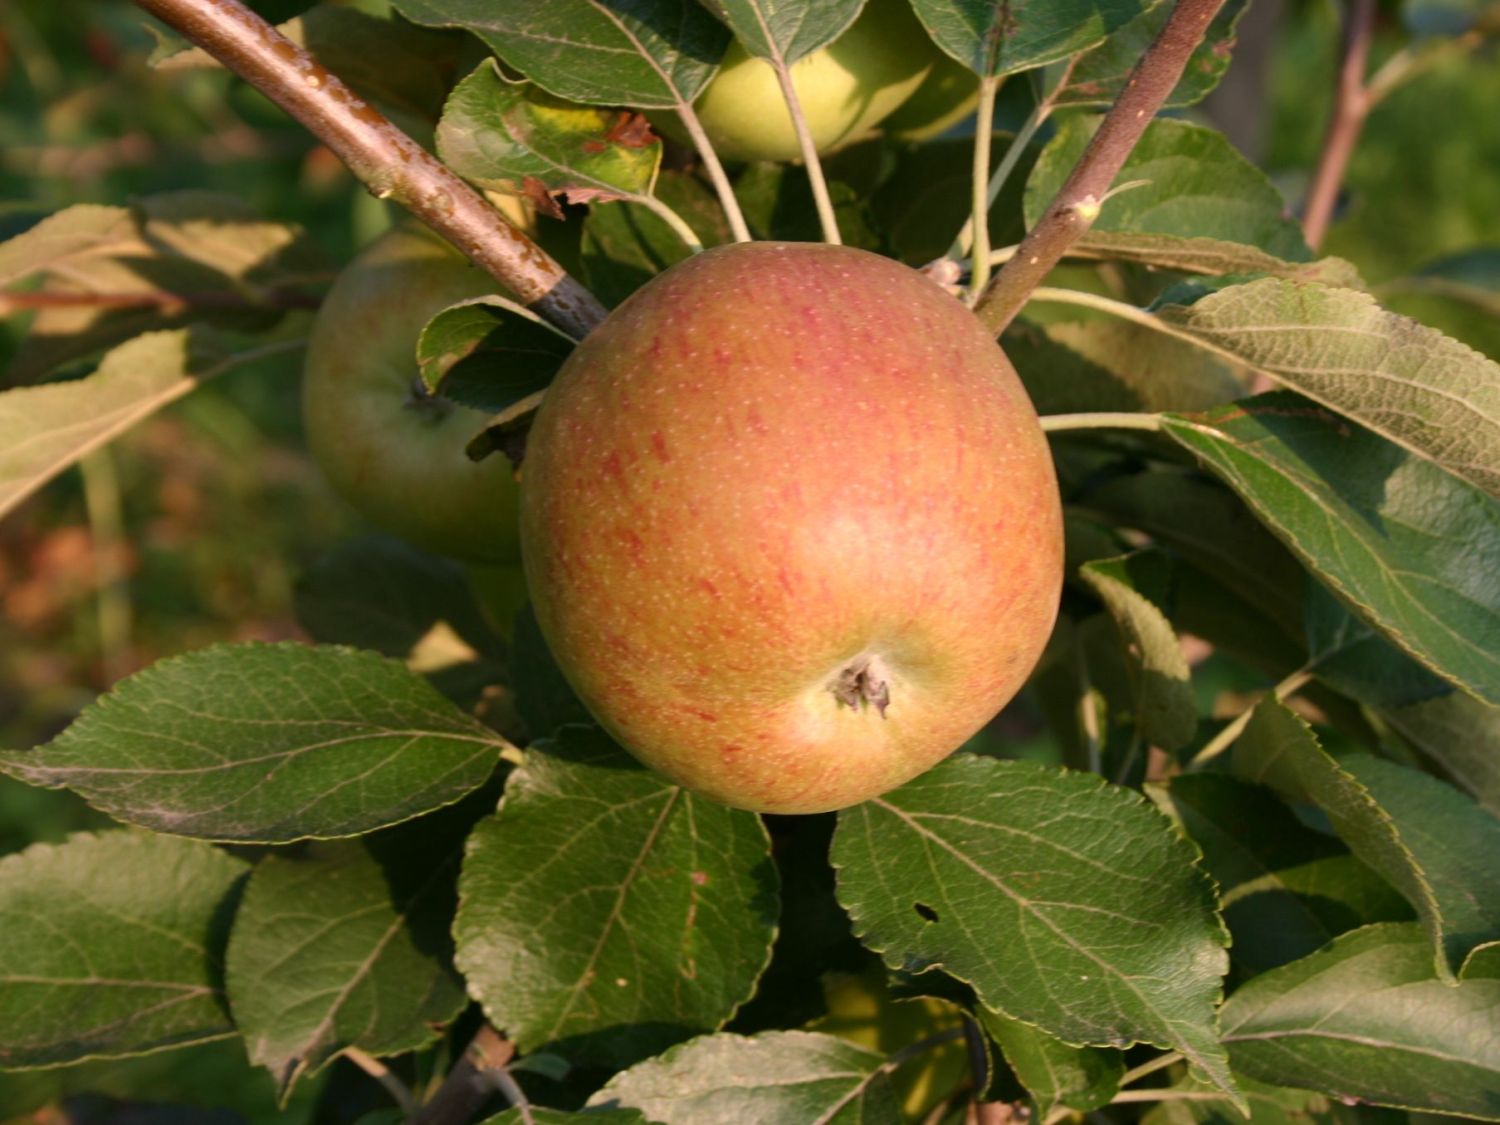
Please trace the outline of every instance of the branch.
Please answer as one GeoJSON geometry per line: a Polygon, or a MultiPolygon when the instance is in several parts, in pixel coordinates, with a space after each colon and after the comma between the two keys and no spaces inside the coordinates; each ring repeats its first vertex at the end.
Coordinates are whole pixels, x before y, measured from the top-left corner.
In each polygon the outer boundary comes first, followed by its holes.
{"type": "Polygon", "coordinates": [[[336,154],[377,198],[396,200],[466,254],[543,317],[578,339],[603,320],[606,311],[596,298],[450,170],[355,93],[302,48],[292,43],[238,0],[135,0],[138,6],[201,47],[284,109],[336,154]]]}
{"type": "Polygon", "coordinates": [[[431,1098],[412,1119],[412,1125],[462,1125],[470,1120],[489,1098],[493,1086],[491,1076],[504,1070],[515,1054],[515,1046],[486,1022],[476,1033],[460,1059],[431,1098]]]}
{"type": "Polygon", "coordinates": [[[1317,167],[1307,193],[1303,211],[1303,234],[1309,246],[1316,250],[1326,234],[1347,166],[1372,103],[1364,82],[1375,14],[1375,0],[1349,0],[1344,13],[1342,56],[1332,109],[1317,167]]]}
{"type": "Polygon", "coordinates": [[[1015,318],[1030,294],[1092,223],[1112,183],[1148,125],[1177,84],[1187,64],[1225,0],[1179,0],[1161,31],[1132,71],[1126,87],[1103,121],[1063,187],[978,302],[974,311],[997,335],[1015,318]]]}

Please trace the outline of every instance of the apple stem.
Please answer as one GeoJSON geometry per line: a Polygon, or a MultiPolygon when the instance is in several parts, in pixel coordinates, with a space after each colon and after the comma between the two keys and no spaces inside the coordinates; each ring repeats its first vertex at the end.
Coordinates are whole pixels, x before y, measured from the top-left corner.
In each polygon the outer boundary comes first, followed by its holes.
{"type": "Polygon", "coordinates": [[[574,338],[582,338],[608,314],[603,305],[556,262],[461,179],[315,59],[238,0],[135,0],[137,6],[183,35],[275,102],[336,154],[378,199],[395,199],[515,293],[521,301],[574,338]]]}
{"type": "Polygon", "coordinates": [[[971,181],[971,213],[968,226],[972,236],[971,274],[969,286],[969,305],[976,303],[990,278],[990,243],[988,223],[990,164],[995,103],[1002,79],[997,77],[985,77],[980,79],[980,90],[975,128],[975,141],[971,181]]]}
{"type": "Polygon", "coordinates": [[[683,102],[677,106],[676,111],[685,129],[691,138],[718,197],[736,242],[752,242],[752,237],[728,176],[695,112],[689,103],[683,102]]]}
{"type": "Polygon", "coordinates": [[[1079,413],[1042,416],[1039,420],[1042,430],[1049,433],[1084,429],[1117,428],[1157,431],[1161,429],[1161,415],[1150,413],[1115,412],[1085,412],[1079,413]]]}
{"type": "Polygon", "coordinates": [[[1091,224],[1112,183],[1149,124],[1177,84],[1187,64],[1226,0],[1179,0],[1154,41],[1134,67],[1120,96],[1106,115],[1061,189],[1020,245],[1017,252],[996,275],[975,306],[975,314],[997,335],[1014,319],[1038,285],[1091,224]]]}
{"type": "MultiPolygon", "coordinates": [[[[1009,145],[998,166],[990,177],[986,189],[985,215],[995,201],[1037,130],[1049,117],[1053,107],[1050,101],[1044,101],[1035,107],[1009,145]]],[[[969,256],[974,240],[974,219],[971,213],[948,252],[947,258],[960,259],[969,256]]],[[[999,263],[992,253],[990,259],[991,265],[999,263]]]]}
{"type": "Polygon", "coordinates": [[[769,60],[776,74],[801,151],[825,242],[832,245],[843,245],[826,180],[811,132],[791,75],[790,67],[778,51],[775,57],[769,60]]]}

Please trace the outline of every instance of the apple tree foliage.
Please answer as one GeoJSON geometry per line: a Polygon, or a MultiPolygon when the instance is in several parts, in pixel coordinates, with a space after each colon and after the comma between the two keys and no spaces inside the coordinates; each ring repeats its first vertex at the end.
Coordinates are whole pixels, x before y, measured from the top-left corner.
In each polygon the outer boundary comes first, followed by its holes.
{"type": "MultiPolygon", "coordinates": [[[[305,1120],[334,1059],[352,1058],[408,1104],[364,1120],[666,1122],[962,1122],[974,1103],[1043,1121],[1393,1121],[1436,1114],[1500,1121],[1500,367],[1493,357],[1381,303],[1400,292],[1500,312],[1500,249],[1477,246],[1373,291],[1357,262],[1315,255],[1272,181],[1191,111],[1230,65],[1243,0],[1229,0],[1087,231],[1001,339],[1052,433],[1068,524],[1066,589],[1053,641],[1013,712],[927,775],[838,815],[769,819],[717,805],[643,769],[593,725],[551,660],[532,616],[487,621],[459,567],[385,538],[351,541],[309,571],[297,606],[309,643],[228,643],[186,652],[128,676],[44,746],[0,748],[0,770],[31,785],[69,788],[120,825],[0,859],[0,1112],[18,1112],[80,1090],[254,1102],[258,1082],[305,1120]],[[236,1077],[195,1089],[180,1074],[206,1067],[236,1077]],[[862,982],[853,1010],[832,1010],[851,973],[862,982]],[[455,643],[431,661],[435,630],[455,643]]],[[[389,12],[318,3],[283,28],[481,189],[523,199],[541,240],[609,306],[686,256],[733,235],[704,163],[656,138],[638,111],[690,112],[731,41],[786,64],[828,45],[862,6],[759,0],[398,0],[389,12]]],[[[277,296],[317,293],[329,270],[308,234],[224,196],[187,191],[59,211],[0,245],[0,286],[63,297],[33,313],[0,400],[0,514],[132,425],[232,367],[295,358],[304,325],[277,296]]],[[[1038,222],[1171,8],[1170,0],[910,0],[935,45],[979,78],[1003,77],[1015,128],[993,139],[1010,166],[987,218],[997,248],[1038,222]]],[[[969,136],[869,138],[822,161],[842,238],[920,266],[945,255],[969,214],[969,136]]],[[[410,361],[426,387],[493,414],[472,455],[504,448],[569,350],[568,338],[500,296],[456,305],[431,320],[410,361]]],[[[754,163],[727,169],[738,206],[755,238],[821,237],[803,168],[754,163]]],[[[1481,0],[1405,0],[1397,52],[1491,51],[1498,10],[1481,0]]],[[[214,65],[182,45],[160,52],[160,68],[214,65]]]]}

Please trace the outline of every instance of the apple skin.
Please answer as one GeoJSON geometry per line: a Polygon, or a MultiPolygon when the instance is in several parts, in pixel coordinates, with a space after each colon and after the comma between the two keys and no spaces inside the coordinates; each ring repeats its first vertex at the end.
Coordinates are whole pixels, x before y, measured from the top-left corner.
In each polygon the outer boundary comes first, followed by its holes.
{"type": "Polygon", "coordinates": [[[420,398],[412,393],[418,371],[414,354],[418,335],[430,317],[451,303],[497,291],[496,282],[443,242],[419,227],[402,225],[378,237],[341,272],[319,311],[306,356],[303,387],[303,415],[310,451],[335,490],[373,524],[424,549],[452,557],[490,563],[515,562],[519,557],[516,483],[504,457],[474,463],[465,454],[466,443],[485,426],[485,414],[440,398],[420,398]]]}
{"type": "Polygon", "coordinates": [[[882,132],[901,142],[915,144],[940,136],[975,112],[979,95],[979,80],[975,73],[939,50],[934,64],[916,91],[882,123],[882,132]]]}
{"type": "Polygon", "coordinates": [[[858,249],[757,241],[709,250],[664,272],[628,299],[576,349],[547,393],[528,440],[521,490],[522,559],[538,620],[562,671],[597,720],[640,759],[688,788],[735,807],[765,812],[806,813],[846,807],[891,789],[940,761],[988,721],[1023,684],[1048,639],[1058,604],[1063,567],[1061,507],[1048,446],[1015,372],[991,336],[961,304],[907,266],[858,249]],[[879,683],[890,697],[881,714],[879,683]]]}
{"type": "MultiPolygon", "coordinates": [[[[914,15],[907,0],[870,0],[861,14],[836,41],[792,64],[793,83],[818,152],[824,154],[864,136],[916,91],[940,53],[914,15]]],[[[735,41],[724,56],[719,72],[694,102],[695,111],[718,156],[725,161],[800,161],[802,154],[778,80],[770,64],[749,54],[735,41]]],[[[649,113],[653,125],[679,143],[690,143],[674,113],[649,113]]]]}

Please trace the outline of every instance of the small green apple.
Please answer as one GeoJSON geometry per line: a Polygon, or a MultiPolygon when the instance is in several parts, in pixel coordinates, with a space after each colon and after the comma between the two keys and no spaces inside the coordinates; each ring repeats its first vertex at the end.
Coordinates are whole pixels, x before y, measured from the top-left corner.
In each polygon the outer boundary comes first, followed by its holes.
{"type": "MultiPolygon", "coordinates": [[[[913,14],[908,0],[870,0],[862,13],[837,40],[792,65],[793,83],[818,152],[825,153],[861,138],[901,105],[921,84],[939,52],[913,14]]],[[[727,51],[720,70],[693,105],[717,155],[728,161],[800,161],[801,151],[779,83],[771,64],[749,55],[737,41],[727,51]]],[[[687,137],[673,113],[648,114],[657,129],[683,143],[687,137]]]]}
{"type": "Polygon", "coordinates": [[[372,523],[420,547],[444,555],[484,562],[513,562],[518,558],[517,491],[511,468],[502,457],[475,463],[465,455],[465,445],[485,425],[485,414],[421,392],[415,357],[417,336],[430,317],[451,303],[497,291],[495,281],[423,228],[402,225],[384,234],[358,255],[339,276],[319,312],[307,353],[303,387],[304,420],[311,452],[335,490],[372,523]]]}
{"type": "Polygon", "coordinates": [[[547,393],[528,440],[521,490],[523,560],[538,619],[560,667],[592,714],[641,760],[694,790],[739,808],[786,813],[840,809],[888,790],[937,763],[982,727],[1022,685],[1046,644],[1057,608],[1063,567],[1060,499],[1047,443],[1013,368],[979,320],[932,281],[906,266],[868,252],[819,244],[756,242],[711,249],[675,266],[632,295],[574,351],[547,393]]]}
{"type": "Polygon", "coordinates": [[[939,136],[975,112],[979,94],[979,81],[976,74],[941,51],[936,51],[936,61],[917,90],[882,123],[881,129],[884,134],[906,143],[919,143],[939,136]]]}

